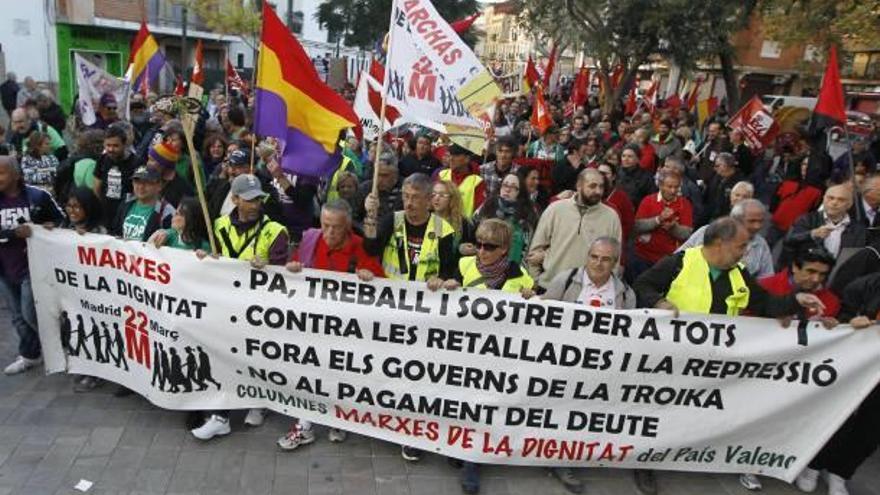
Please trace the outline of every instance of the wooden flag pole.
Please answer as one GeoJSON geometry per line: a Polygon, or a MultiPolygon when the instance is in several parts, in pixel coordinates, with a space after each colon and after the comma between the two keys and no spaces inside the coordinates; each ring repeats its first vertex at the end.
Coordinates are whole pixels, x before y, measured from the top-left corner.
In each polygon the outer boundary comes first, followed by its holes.
{"type": "MultiPolygon", "coordinates": [[[[208,210],[205,196],[203,180],[201,167],[198,161],[198,156],[195,149],[193,138],[196,116],[185,109],[182,118],[182,125],[189,154],[197,194],[206,226],[207,233],[212,255],[217,255],[218,251],[216,241],[214,236],[213,227],[208,210]]],[[[200,100],[204,90],[200,85],[190,82],[189,93],[189,97],[200,100]]]]}
{"type": "MultiPolygon", "coordinates": [[[[378,199],[378,181],[379,159],[381,155],[384,135],[389,81],[390,79],[390,63],[392,55],[393,45],[393,18],[396,2],[392,2],[392,19],[389,23],[388,46],[386,53],[384,78],[382,88],[383,88],[380,115],[379,129],[376,147],[375,156],[373,160],[373,172],[371,193],[374,198],[378,199]]],[[[364,225],[364,236],[370,238],[375,238],[377,231],[377,223],[378,209],[369,213],[364,225]]]]}

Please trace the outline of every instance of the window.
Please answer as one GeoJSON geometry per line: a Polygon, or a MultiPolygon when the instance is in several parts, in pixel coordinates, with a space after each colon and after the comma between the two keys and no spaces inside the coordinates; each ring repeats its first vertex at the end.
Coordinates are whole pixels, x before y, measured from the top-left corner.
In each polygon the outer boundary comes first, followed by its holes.
{"type": "Polygon", "coordinates": [[[238,53],[237,54],[236,61],[236,65],[239,69],[244,67],[244,54],[240,52],[238,53]]]}
{"type": "Polygon", "coordinates": [[[781,53],[781,49],[779,43],[771,40],[764,40],[761,47],[761,51],[760,56],[763,58],[769,58],[776,59],[780,57],[781,53]]]}

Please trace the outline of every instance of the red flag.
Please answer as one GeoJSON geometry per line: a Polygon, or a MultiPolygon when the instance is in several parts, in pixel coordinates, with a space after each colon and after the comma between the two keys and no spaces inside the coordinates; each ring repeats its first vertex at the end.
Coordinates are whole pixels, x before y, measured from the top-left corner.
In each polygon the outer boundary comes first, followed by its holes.
{"type": "Polygon", "coordinates": [[[732,129],[737,129],[741,131],[753,150],[760,150],[771,144],[779,132],[779,125],[772,116],[770,112],[766,109],[758,96],[753,96],[730,120],[727,125],[732,129]]]}
{"type": "Polygon", "coordinates": [[[689,112],[692,112],[695,108],[698,101],[699,92],[705,78],[700,77],[696,79],[694,87],[688,96],[687,101],[687,108],[689,112]]]}
{"type": "Polygon", "coordinates": [[[681,100],[678,93],[674,93],[666,98],[665,103],[668,108],[679,108],[681,105],[681,100]]]}
{"type": "Polygon", "coordinates": [[[248,85],[240,76],[227,58],[226,65],[226,83],[228,87],[236,89],[246,95],[249,93],[248,85]]]}
{"type": "Polygon", "coordinates": [[[540,78],[533,60],[532,59],[531,54],[528,57],[524,75],[524,81],[529,90],[533,89],[539,84],[540,78]]]}
{"type": "Polygon", "coordinates": [[[658,84],[658,80],[652,79],[651,84],[646,92],[643,97],[643,101],[645,105],[649,112],[653,114],[655,110],[656,106],[656,101],[658,84]]]}
{"type": "MultiPolygon", "coordinates": [[[[383,88],[385,70],[384,65],[374,58],[371,61],[369,68],[369,77],[373,78],[378,83],[379,87],[375,89],[369,80],[367,85],[368,91],[368,100],[371,107],[377,116],[381,116],[381,112],[382,96],[381,92],[383,88]]],[[[395,107],[386,102],[386,109],[385,118],[392,126],[401,115],[400,111],[395,107]]]]}
{"type": "Polygon", "coordinates": [[[549,88],[550,84],[551,76],[555,68],[556,61],[557,55],[557,46],[555,42],[552,46],[548,61],[544,71],[543,84],[545,88],[549,88]]]}
{"type": "Polygon", "coordinates": [[[174,93],[177,96],[184,96],[186,91],[185,90],[184,84],[183,80],[182,75],[178,74],[175,77],[176,81],[176,85],[174,93]]]}
{"type": "Polygon", "coordinates": [[[617,64],[614,68],[611,77],[611,85],[612,91],[615,91],[619,86],[621,82],[624,72],[624,68],[622,64],[617,64]]]}
{"type": "Polygon", "coordinates": [[[629,93],[625,107],[625,114],[630,116],[635,114],[637,108],[636,103],[636,97],[637,89],[640,83],[640,77],[637,73],[636,78],[634,83],[630,89],[629,93]]]}
{"type": "Polygon", "coordinates": [[[529,122],[543,134],[553,123],[550,113],[544,98],[543,91],[539,90],[537,92],[532,114],[529,122]]]}
{"type": "Polygon", "coordinates": [[[200,85],[200,86],[204,84],[203,57],[203,46],[202,41],[200,38],[197,42],[195,49],[194,62],[191,78],[191,82],[200,85]]]}
{"type": "Polygon", "coordinates": [[[839,74],[836,46],[832,45],[830,51],[817,103],[814,109],[810,124],[810,132],[814,134],[826,128],[845,125],[847,121],[844,99],[844,93],[839,74]]]}
{"type": "Polygon", "coordinates": [[[371,77],[372,77],[381,84],[384,84],[385,67],[376,59],[374,57],[371,61],[368,72],[371,77]]]}
{"type": "Polygon", "coordinates": [[[589,69],[585,67],[581,67],[573,83],[570,99],[565,109],[565,116],[569,117],[574,113],[576,106],[582,106],[586,103],[588,96],[590,73],[589,69]]]}
{"type": "Polygon", "coordinates": [[[482,15],[482,12],[477,12],[469,16],[464,18],[453,22],[450,25],[456,33],[461,34],[467,31],[479,16],[482,15]]]}

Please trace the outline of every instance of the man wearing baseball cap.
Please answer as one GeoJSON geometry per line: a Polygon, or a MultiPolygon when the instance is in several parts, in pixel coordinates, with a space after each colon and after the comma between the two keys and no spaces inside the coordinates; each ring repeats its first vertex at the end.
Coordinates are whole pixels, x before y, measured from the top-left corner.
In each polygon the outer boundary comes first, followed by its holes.
{"type": "Polygon", "coordinates": [[[118,103],[116,97],[111,93],[104,93],[100,98],[95,123],[90,126],[91,128],[104,130],[113,123],[119,120],[118,111],[118,103]]]}
{"type": "MultiPolygon", "coordinates": [[[[211,218],[217,218],[230,214],[235,207],[231,186],[233,182],[238,176],[249,173],[250,167],[250,153],[243,149],[238,149],[229,153],[219,174],[209,182],[206,189],[208,208],[211,218]]],[[[273,219],[281,218],[277,215],[278,209],[276,197],[271,195],[273,191],[270,178],[265,175],[257,169],[255,175],[262,186],[264,192],[271,194],[263,203],[263,212],[273,219]]]]}
{"type": "Polygon", "coordinates": [[[147,166],[158,171],[161,177],[162,183],[162,187],[161,198],[176,208],[183,196],[193,196],[193,190],[189,183],[177,173],[176,165],[180,157],[180,150],[171,143],[163,142],[158,142],[148,150],[147,166]]]}
{"type": "Polygon", "coordinates": [[[175,210],[171,205],[160,199],[162,186],[161,177],[157,169],[141,166],[136,169],[132,176],[134,199],[126,202],[119,208],[110,229],[110,233],[126,240],[146,241],[156,230],[170,228],[171,220],[175,210]]]}
{"type": "MultiPolygon", "coordinates": [[[[214,233],[221,256],[250,261],[256,265],[268,264],[283,265],[287,262],[288,244],[288,233],[284,226],[272,220],[264,213],[263,202],[268,199],[268,195],[263,189],[261,181],[253,174],[239,174],[231,182],[230,193],[234,207],[230,213],[217,219],[214,224],[214,233]]],[[[219,435],[226,435],[231,432],[228,409],[223,411],[213,411],[203,425],[190,431],[199,440],[208,440],[219,435]]],[[[265,414],[264,409],[251,409],[247,415],[245,423],[252,426],[262,425],[265,414]]],[[[197,256],[202,258],[207,254],[203,251],[196,251],[197,256]]]]}

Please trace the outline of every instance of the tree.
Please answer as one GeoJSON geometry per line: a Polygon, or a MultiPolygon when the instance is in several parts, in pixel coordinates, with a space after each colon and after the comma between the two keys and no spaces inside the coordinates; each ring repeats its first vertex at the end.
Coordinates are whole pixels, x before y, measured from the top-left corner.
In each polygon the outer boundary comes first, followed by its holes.
{"type": "MultiPolygon", "coordinates": [[[[341,35],[342,42],[345,46],[369,49],[384,36],[388,29],[391,13],[392,2],[385,0],[325,0],[319,7],[315,17],[321,26],[336,35],[341,35]]],[[[475,12],[478,8],[476,0],[432,0],[433,5],[444,18],[450,22],[475,12]]]]}
{"type": "Polygon", "coordinates": [[[760,12],[763,17],[765,32],[768,37],[788,46],[794,44],[810,44],[824,51],[832,43],[839,44],[846,42],[852,45],[874,48],[880,46],[880,1],[876,0],[763,0],[760,5],[760,12]]]}
{"type": "Polygon", "coordinates": [[[242,0],[173,0],[176,4],[184,6],[203,20],[208,28],[217,33],[239,37],[252,48],[256,49],[262,21],[260,10],[254,7],[257,2],[242,0]]]}
{"type": "MultiPolygon", "coordinates": [[[[746,8],[750,2],[734,2],[720,0],[563,0],[561,9],[559,0],[531,0],[520,18],[521,22],[540,37],[566,41],[583,49],[598,65],[597,73],[606,88],[611,88],[611,73],[618,64],[623,67],[622,81],[605,99],[603,110],[608,114],[633,82],[639,67],[656,55],[675,63],[685,72],[695,69],[698,61],[718,56],[723,48],[732,74],[732,51],[729,47],[729,37],[749,13],[746,8]]],[[[734,80],[731,88],[728,83],[728,94],[736,99],[738,89],[734,80]]],[[[725,62],[725,57],[721,57],[722,66],[725,62]]]]}

